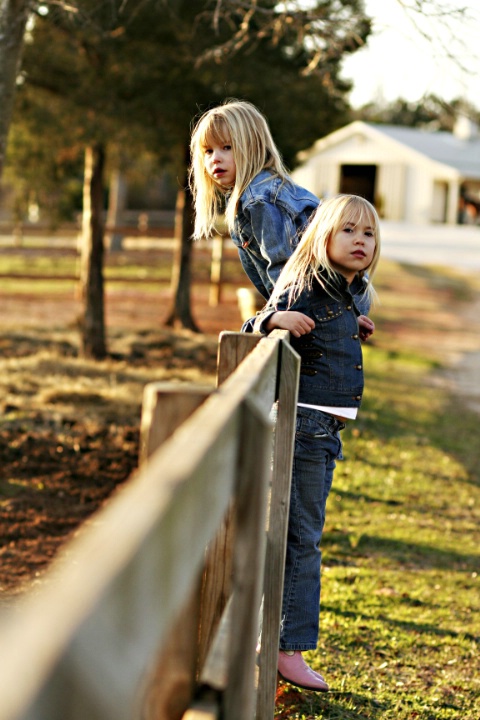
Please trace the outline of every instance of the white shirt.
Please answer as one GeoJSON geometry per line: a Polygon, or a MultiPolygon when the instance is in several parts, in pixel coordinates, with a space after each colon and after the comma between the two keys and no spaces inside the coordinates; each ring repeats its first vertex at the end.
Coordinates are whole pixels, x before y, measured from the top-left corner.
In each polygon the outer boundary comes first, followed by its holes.
{"type": "Polygon", "coordinates": [[[298,403],[298,407],[304,407],[312,409],[320,410],[329,414],[339,417],[347,419],[355,419],[358,412],[358,408],[354,407],[337,407],[323,406],[313,405],[302,403],[298,403]]]}

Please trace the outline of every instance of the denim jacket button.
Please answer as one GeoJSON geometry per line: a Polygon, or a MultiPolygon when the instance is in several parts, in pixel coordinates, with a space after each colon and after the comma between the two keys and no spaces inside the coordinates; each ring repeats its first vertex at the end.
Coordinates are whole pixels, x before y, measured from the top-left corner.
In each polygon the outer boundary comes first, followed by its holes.
{"type": "Polygon", "coordinates": [[[353,336],[352,334],[352,339],[356,339],[355,340],[359,339],[359,335],[358,334],[354,334],[353,336]]]}

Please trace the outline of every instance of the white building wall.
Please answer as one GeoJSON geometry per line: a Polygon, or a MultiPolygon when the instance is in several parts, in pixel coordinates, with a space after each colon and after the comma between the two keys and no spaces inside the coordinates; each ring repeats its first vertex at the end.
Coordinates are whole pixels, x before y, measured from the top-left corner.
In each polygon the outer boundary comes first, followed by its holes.
{"type": "Polygon", "coordinates": [[[410,165],[407,170],[405,190],[405,221],[413,223],[425,224],[430,222],[432,202],[433,183],[433,179],[430,174],[423,168],[414,165],[410,165]]]}
{"type": "Polygon", "coordinates": [[[338,193],[340,172],[340,167],[336,161],[324,157],[320,158],[315,158],[296,169],[291,173],[292,177],[297,184],[306,188],[319,197],[324,197],[338,193]]]}
{"type": "Polygon", "coordinates": [[[447,216],[446,220],[447,224],[456,224],[457,222],[460,194],[460,183],[458,178],[457,180],[453,180],[449,183],[447,205],[447,216]]]}
{"type": "Polygon", "coordinates": [[[340,172],[340,166],[336,163],[331,162],[323,164],[319,162],[316,167],[315,182],[315,193],[320,197],[327,197],[335,194],[339,192],[340,172]]]}
{"type": "Polygon", "coordinates": [[[395,221],[403,221],[405,213],[405,187],[406,167],[401,164],[391,164],[387,163],[377,168],[377,183],[375,197],[375,201],[378,211],[384,219],[395,221]]]}
{"type": "Polygon", "coordinates": [[[291,172],[291,176],[295,183],[307,189],[315,194],[318,194],[316,190],[315,176],[316,172],[315,166],[311,161],[300,166],[291,172]]]}
{"type": "Polygon", "coordinates": [[[439,167],[433,164],[423,164],[411,167],[409,181],[407,184],[406,199],[410,213],[405,219],[409,221],[424,224],[435,222],[442,222],[455,223],[458,204],[458,188],[455,192],[456,181],[453,173],[440,172],[439,167]],[[440,200],[438,187],[448,188],[440,200]],[[441,201],[444,207],[438,206],[441,201]]]}
{"type": "Polygon", "coordinates": [[[460,183],[458,178],[446,177],[436,178],[433,182],[433,192],[430,222],[444,222],[447,224],[457,224],[460,192],[460,183]],[[442,206],[439,205],[443,202],[442,206]]]}
{"type": "Polygon", "coordinates": [[[433,188],[432,210],[431,217],[432,222],[445,222],[448,197],[448,184],[444,181],[434,181],[433,188]]]}

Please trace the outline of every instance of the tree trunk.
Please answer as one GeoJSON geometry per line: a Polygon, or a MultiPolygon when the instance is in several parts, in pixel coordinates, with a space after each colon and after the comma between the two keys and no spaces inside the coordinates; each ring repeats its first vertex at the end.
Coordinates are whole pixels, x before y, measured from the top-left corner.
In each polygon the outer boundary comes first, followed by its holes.
{"type": "MultiPolygon", "coordinates": [[[[125,179],[122,172],[117,169],[112,172],[110,178],[110,183],[109,200],[107,218],[107,226],[111,229],[117,227],[121,224],[122,214],[125,209],[127,196],[127,187],[125,179]]],[[[121,233],[110,230],[107,236],[107,246],[111,252],[116,252],[122,250],[122,245],[123,237],[121,233]]]]}
{"type": "Polygon", "coordinates": [[[191,277],[191,261],[193,241],[191,236],[193,231],[193,207],[191,194],[185,182],[185,188],[178,190],[175,217],[174,254],[172,272],[172,281],[173,301],[164,324],[168,326],[189,329],[195,332],[200,331],[191,314],[190,301],[191,277]]]}
{"type": "Polygon", "coordinates": [[[83,219],[81,257],[80,279],[82,306],[82,315],[80,319],[81,341],[82,356],[101,360],[106,354],[104,310],[103,258],[104,254],[103,195],[103,179],[105,154],[103,145],[97,144],[86,149],[85,156],[85,168],[83,206],[83,219]]]}
{"type": "Polygon", "coordinates": [[[5,158],[8,133],[12,114],[17,75],[19,70],[25,29],[29,13],[29,0],[0,0],[0,179],[2,174],[5,158]]]}

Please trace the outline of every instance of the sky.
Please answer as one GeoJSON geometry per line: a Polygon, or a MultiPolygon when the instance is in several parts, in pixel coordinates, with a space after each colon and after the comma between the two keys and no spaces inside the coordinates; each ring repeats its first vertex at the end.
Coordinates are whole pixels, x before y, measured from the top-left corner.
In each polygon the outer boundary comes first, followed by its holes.
{"type": "MultiPolygon", "coordinates": [[[[350,96],[350,103],[355,109],[371,101],[391,102],[400,97],[413,102],[420,100],[425,94],[434,94],[447,101],[459,98],[466,98],[480,111],[480,0],[437,0],[442,6],[467,7],[470,19],[461,21],[449,17],[448,22],[441,22],[437,19],[422,20],[422,28],[431,38],[431,42],[423,37],[400,5],[399,0],[364,0],[366,12],[373,20],[373,31],[367,41],[367,45],[345,60],[343,67],[342,78],[353,80],[354,86],[350,96]],[[448,57],[449,53],[454,56],[464,69],[448,57]]],[[[412,0],[405,4],[412,4],[412,0]]]]}

